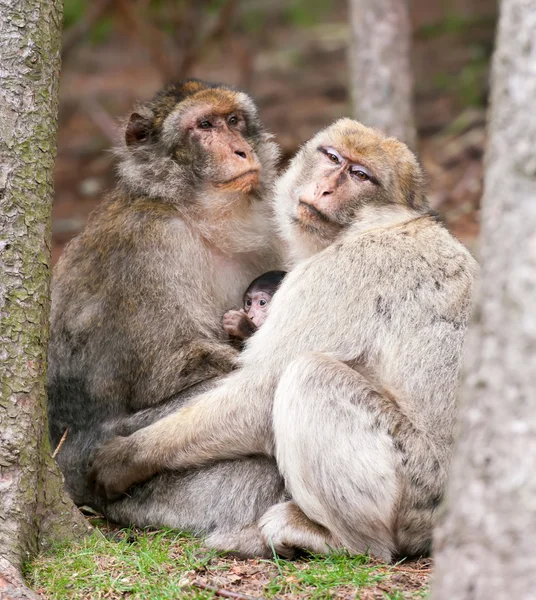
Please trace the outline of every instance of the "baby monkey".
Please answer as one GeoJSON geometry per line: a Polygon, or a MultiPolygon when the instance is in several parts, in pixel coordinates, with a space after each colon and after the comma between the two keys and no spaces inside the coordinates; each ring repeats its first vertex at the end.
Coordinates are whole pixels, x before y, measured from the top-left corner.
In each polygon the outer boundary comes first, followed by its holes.
{"type": "Polygon", "coordinates": [[[265,321],[267,314],[267,310],[274,294],[277,290],[286,274],[286,271],[270,271],[261,275],[251,282],[244,294],[244,307],[239,310],[230,310],[226,312],[223,318],[223,326],[225,330],[232,339],[236,341],[242,342],[248,339],[265,321]]]}

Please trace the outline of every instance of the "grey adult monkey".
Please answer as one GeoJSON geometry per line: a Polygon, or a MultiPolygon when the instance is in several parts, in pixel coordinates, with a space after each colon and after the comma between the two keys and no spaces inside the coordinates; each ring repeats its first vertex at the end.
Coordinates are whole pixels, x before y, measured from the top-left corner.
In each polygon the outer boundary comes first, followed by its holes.
{"type": "MultiPolygon", "coordinates": [[[[279,553],[291,555],[295,547],[323,553],[336,546],[358,553],[368,550],[387,561],[401,555],[427,554],[451,459],[460,365],[477,265],[467,250],[431,215],[422,188],[422,172],[415,157],[404,144],[345,118],[315,136],[300,151],[278,184],[276,203],[277,220],[296,266],[286,277],[273,300],[266,322],[247,344],[241,359],[241,368],[185,408],[127,437],[118,437],[106,443],[96,457],[91,476],[100,493],[114,496],[159,471],[199,467],[217,460],[236,459],[254,454],[275,457],[293,499],[270,507],[257,524],[268,548],[271,542],[279,553]]],[[[229,536],[212,536],[211,544],[227,549],[234,542],[229,536]]]]}
{"type": "MultiPolygon", "coordinates": [[[[225,310],[241,301],[244,289],[255,276],[280,266],[280,251],[272,220],[271,191],[279,149],[261,126],[252,98],[226,87],[192,80],[167,88],[131,115],[126,125],[123,145],[118,149],[119,179],[116,189],[91,217],[84,231],[67,246],[54,272],[49,360],[49,415],[51,443],[54,448],[67,430],[67,436],[57,458],[75,503],[97,506],[112,520],[139,525],[163,525],[209,534],[230,532],[239,537],[270,505],[284,498],[283,483],[272,458],[259,457],[221,463],[186,472],[164,474],[134,491],[129,498],[113,503],[101,502],[87,485],[87,470],[92,451],[110,436],[130,433],[187,403],[193,394],[209,387],[234,368],[238,352],[231,347],[220,323],[225,310]]],[[[263,553],[265,546],[249,536],[246,544],[238,544],[246,554],[263,553]]]]}

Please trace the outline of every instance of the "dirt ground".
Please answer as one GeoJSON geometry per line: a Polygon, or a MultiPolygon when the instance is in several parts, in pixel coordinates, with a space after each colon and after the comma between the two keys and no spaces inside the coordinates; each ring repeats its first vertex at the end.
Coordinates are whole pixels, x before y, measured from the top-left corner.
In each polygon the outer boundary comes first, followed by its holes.
{"type": "MultiPolygon", "coordinates": [[[[277,598],[290,600],[305,599],[313,597],[330,598],[341,600],[386,600],[386,598],[400,600],[422,598],[429,588],[432,571],[432,559],[421,559],[394,566],[388,566],[372,561],[366,564],[367,569],[377,567],[376,573],[382,577],[380,582],[358,589],[352,585],[333,586],[326,595],[320,595],[303,583],[299,592],[295,588],[289,593],[278,593],[277,598]]],[[[262,600],[264,589],[278,573],[277,565],[252,559],[248,560],[228,559],[215,559],[202,570],[187,573],[184,578],[190,582],[191,590],[204,589],[215,592],[216,596],[228,592],[236,594],[235,600],[262,600]]],[[[286,576],[290,584],[299,579],[300,571],[309,568],[306,560],[296,562],[297,569],[293,575],[286,576]]]]}

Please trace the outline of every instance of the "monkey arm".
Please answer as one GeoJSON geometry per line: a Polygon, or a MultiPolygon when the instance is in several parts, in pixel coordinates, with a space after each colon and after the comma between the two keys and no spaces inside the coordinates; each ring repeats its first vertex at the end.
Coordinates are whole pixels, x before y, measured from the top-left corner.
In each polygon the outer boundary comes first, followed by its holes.
{"type": "Polygon", "coordinates": [[[257,331],[257,327],[244,311],[230,310],[223,316],[223,327],[230,337],[240,340],[245,340],[252,336],[257,331]]]}
{"type": "MultiPolygon", "coordinates": [[[[154,362],[149,373],[134,386],[131,401],[133,406],[142,408],[147,405],[150,399],[154,399],[151,404],[161,404],[166,398],[171,398],[204,381],[227,374],[233,370],[236,366],[239,353],[227,343],[216,340],[205,340],[201,339],[185,344],[178,350],[169,355],[163,354],[160,360],[154,362]]],[[[153,344],[157,344],[156,340],[153,344]]]]}
{"type": "MultiPolygon", "coordinates": [[[[273,453],[272,408],[275,389],[282,372],[297,353],[313,348],[334,330],[333,316],[337,314],[330,310],[330,306],[320,303],[303,306],[301,299],[313,284],[307,271],[296,280],[291,273],[283,283],[279,293],[275,295],[267,320],[249,342],[241,357],[242,367],[227,377],[216,388],[195,398],[184,408],[126,437],[116,437],[103,446],[95,456],[89,476],[99,494],[112,498],[124,492],[132,485],[146,480],[156,473],[166,469],[176,470],[205,464],[211,461],[234,458],[257,453],[273,453]],[[288,306],[300,306],[302,320],[298,323],[288,306]],[[304,327],[302,323],[315,323],[315,327],[304,327]]],[[[350,336],[354,346],[356,337],[346,328],[343,334],[350,336]]]]}
{"type": "Polygon", "coordinates": [[[89,476],[98,493],[109,498],[115,498],[133,485],[149,479],[153,475],[166,469],[177,470],[202,465],[214,460],[230,459],[253,454],[271,454],[273,447],[271,403],[261,401],[273,384],[267,381],[259,382],[244,370],[232,374],[219,387],[196,398],[186,407],[127,437],[116,437],[104,445],[95,456],[89,476]]]}

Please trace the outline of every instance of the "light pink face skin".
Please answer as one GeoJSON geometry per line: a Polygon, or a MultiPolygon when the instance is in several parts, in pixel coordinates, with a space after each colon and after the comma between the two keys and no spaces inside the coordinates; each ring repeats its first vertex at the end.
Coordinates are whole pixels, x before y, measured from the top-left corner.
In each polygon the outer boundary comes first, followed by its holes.
{"type": "Polygon", "coordinates": [[[270,294],[265,291],[254,290],[253,292],[247,294],[244,308],[245,312],[254,324],[259,328],[264,322],[267,315],[267,309],[272,297],[270,294]]]}

